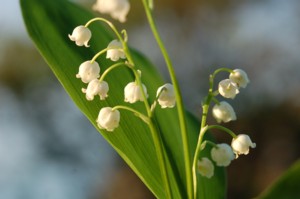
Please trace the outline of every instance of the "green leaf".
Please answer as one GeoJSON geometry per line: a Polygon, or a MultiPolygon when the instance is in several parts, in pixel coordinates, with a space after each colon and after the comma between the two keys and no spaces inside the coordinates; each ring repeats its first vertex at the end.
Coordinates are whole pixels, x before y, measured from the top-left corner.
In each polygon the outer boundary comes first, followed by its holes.
{"type": "MultiPolygon", "coordinates": [[[[96,23],[90,26],[93,35],[90,44],[91,48],[77,47],[68,37],[76,26],[83,25],[89,20],[94,17],[90,12],[76,5],[65,0],[20,0],[24,20],[29,34],[40,52],[66,91],[79,108],[99,131],[104,138],[108,141],[153,193],[158,198],[165,198],[164,188],[155,150],[150,131],[145,123],[131,113],[121,110],[121,119],[120,126],[113,132],[108,132],[98,129],[95,121],[101,107],[121,105],[126,105],[123,99],[123,90],[126,84],[134,80],[130,71],[126,68],[119,68],[110,73],[105,80],[110,85],[109,97],[104,102],[97,99],[91,102],[86,100],[80,88],[87,87],[80,80],[75,78],[79,65],[83,62],[90,59],[98,52],[106,47],[110,41],[114,39],[114,35],[108,27],[100,23],[96,23]]],[[[169,178],[171,183],[172,195],[174,199],[187,198],[182,143],[178,125],[178,119],[176,109],[169,109],[163,110],[158,107],[155,113],[157,124],[161,131],[167,157],[167,163],[169,178]]],[[[142,80],[147,87],[149,95],[149,103],[155,99],[156,89],[164,83],[161,77],[149,61],[142,55],[132,49],[135,63],[143,73],[142,80]]],[[[226,185],[224,170],[217,167],[215,176],[211,180],[201,179],[199,186],[199,194],[201,198],[217,199],[224,198],[226,185]]],[[[195,150],[199,129],[199,122],[191,116],[187,114],[189,138],[191,151],[195,150]]],[[[100,65],[102,73],[113,63],[102,56],[96,60],[100,65]]],[[[142,103],[137,103],[131,106],[142,112],[145,112],[142,103]]],[[[201,155],[208,155],[208,150],[205,150],[201,155]]]]}
{"type": "Polygon", "coordinates": [[[298,161],[290,168],[275,182],[260,195],[257,199],[296,199],[300,198],[300,191],[299,187],[300,183],[300,161],[298,161]]]}

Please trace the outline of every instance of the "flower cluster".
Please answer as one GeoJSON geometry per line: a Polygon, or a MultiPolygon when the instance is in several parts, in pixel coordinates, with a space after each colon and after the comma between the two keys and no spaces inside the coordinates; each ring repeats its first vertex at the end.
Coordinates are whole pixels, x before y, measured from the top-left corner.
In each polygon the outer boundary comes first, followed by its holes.
{"type": "MultiPolygon", "coordinates": [[[[222,69],[226,71],[230,71],[229,78],[221,81],[218,86],[218,90],[215,92],[210,91],[209,95],[213,100],[217,102],[212,109],[212,114],[218,123],[222,122],[226,123],[230,121],[236,120],[236,116],[235,112],[233,108],[228,102],[224,101],[219,102],[215,97],[219,94],[225,98],[229,98],[234,99],[239,92],[239,88],[245,88],[249,82],[248,76],[243,70],[239,69],[232,70],[228,69],[222,69]]],[[[231,161],[238,157],[239,155],[243,154],[245,155],[249,153],[249,148],[255,148],[256,144],[252,142],[249,136],[245,134],[241,134],[236,136],[233,132],[226,128],[221,126],[216,125],[214,126],[205,126],[206,130],[216,128],[224,131],[230,134],[233,138],[230,147],[227,143],[216,144],[209,141],[205,141],[203,145],[209,144],[212,145],[211,154],[210,152],[211,158],[217,166],[221,166],[225,167],[229,165],[231,161]]],[[[210,159],[206,158],[203,158],[197,161],[198,168],[198,172],[203,176],[210,178],[213,176],[214,169],[214,165],[210,159]]],[[[213,81],[214,75],[223,70],[221,69],[213,75],[211,81],[213,81]]]]}
{"type": "MultiPolygon", "coordinates": [[[[111,41],[104,50],[102,50],[94,56],[91,60],[85,61],[79,66],[79,70],[76,75],[83,83],[87,84],[87,88],[82,88],[82,92],[84,93],[87,100],[90,101],[94,100],[95,96],[99,96],[100,100],[104,100],[108,97],[109,85],[104,79],[107,74],[115,68],[119,66],[124,66],[131,70],[135,75],[135,80],[127,84],[124,89],[124,101],[131,104],[141,101],[148,103],[147,101],[148,95],[146,86],[141,81],[141,71],[134,69],[134,63],[130,63],[130,59],[127,59],[127,55],[130,55],[130,52],[126,51],[124,45],[127,45],[127,38],[123,39],[120,33],[116,31],[116,30],[112,23],[102,18],[96,18],[89,21],[85,26],[81,25],[77,27],[73,30],[72,35],[69,35],[70,40],[75,42],[79,46],[89,47],[89,42],[92,36],[91,30],[87,27],[93,22],[98,20],[108,24],[116,34],[118,38],[111,41]],[[119,62],[113,64],[104,71],[103,74],[100,74],[100,66],[96,59],[106,52],[106,58],[111,60],[113,62],[119,62]]],[[[100,129],[104,129],[111,132],[119,126],[120,118],[120,113],[118,109],[125,109],[132,112],[144,121],[147,121],[146,116],[138,111],[125,106],[118,105],[114,107],[105,107],[100,110],[96,121],[100,129]]],[[[103,13],[109,13],[114,18],[122,22],[124,22],[130,6],[127,0],[98,0],[93,8],[103,13]]],[[[157,101],[161,108],[170,108],[174,107],[176,102],[174,89],[172,84],[167,83],[158,88],[155,101],[152,106],[154,109],[157,101]]]]}
{"type": "MultiPolygon", "coordinates": [[[[239,69],[234,69],[236,70],[232,70],[229,76],[229,79],[221,80],[218,86],[218,93],[225,98],[229,98],[234,99],[239,92],[240,87],[241,88],[245,88],[249,82],[248,76],[247,75],[243,70],[239,69]]],[[[231,121],[236,120],[236,115],[234,110],[230,104],[224,101],[217,103],[213,108],[212,113],[213,111],[213,116],[217,121],[219,123],[223,122],[225,123],[231,121]]]]}
{"type": "MultiPolygon", "coordinates": [[[[249,136],[245,134],[241,134],[234,138],[233,139],[231,143],[231,146],[225,143],[219,144],[214,145],[214,146],[211,150],[211,158],[215,163],[216,165],[221,167],[221,166],[225,167],[230,165],[231,161],[239,157],[237,156],[243,154],[247,155],[249,152],[249,148],[255,148],[256,144],[252,142],[249,136]]],[[[198,161],[198,172],[203,176],[210,178],[213,176],[214,170],[214,166],[211,160],[207,158],[203,158],[199,160],[198,161]]]]}
{"type": "MultiPolygon", "coordinates": [[[[144,102],[146,114],[128,106],[119,105],[103,107],[100,109],[96,121],[99,128],[111,132],[119,127],[121,116],[120,109],[129,111],[149,125],[151,133],[157,133],[151,117],[158,103],[161,108],[173,108],[176,104],[176,99],[178,99],[178,113],[181,127],[185,127],[183,108],[177,87],[174,89],[173,85],[169,83],[164,84],[157,89],[155,99],[150,107],[149,100],[149,96],[146,85],[142,82],[141,71],[137,70],[128,47],[127,40],[128,40],[126,30],[119,32],[112,23],[102,18],[94,18],[88,22],[75,28],[69,38],[79,46],[89,47],[89,42],[92,37],[92,33],[88,26],[95,21],[100,21],[106,23],[116,35],[116,38],[108,43],[106,48],[101,50],[90,60],[85,61],[79,66],[79,70],[76,75],[83,83],[88,85],[81,90],[85,95],[86,100],[91,101],[98,95],[100,100],[107,100],[109,89],[109,83],[104,80],[107,74],[118,67],[126,67],[133,75],[135,78],[124,86],[124,102],[130,105],[136,103],[144,102]],[[96,58],[106,53],[106,59],[111,60],[112,64],[101,73],[101,68],[96,58]]],[[[214,175],[215,165],[221,167],[225,167],[229,166],[231,162],[242,154],[247,155],[250,148],[255,148],[256,144],[252,142],[249,136],[245,134],[241,134],[237,135],[233,132],[225,127],[217,125],[206,125],[206,119],[211,101],[216,102],[212,110],[212,114],[218,123],[222,122],[226,123],[237,119],[234,109],[227,101],[218,101],[217,96],[220,95],[225,98],[230,99],[234,99],[240,92],[240,88],[246,88],[249,82],[248,76],[243,70],[239,69],[232,70],[225,68],[220,68],[213,73],[210,77],[210,88],[203,104],[203,109],[202,120],[192,168],[187,167],[186,169],[192,169],[194,187],[197,187],[197,172],[201,175],[210,178],[214,175]],[[231,145],[224,143],[217,144],[208,140],[203,141],[204,134],[210,129],[218,129],[224,131],[232,136],[231,145]],[[214,79],[217,73],[222,71],[229,72],[229,77],[219,82],[217,90],[213,91],[214,79]],[[207,145],[211,145],[210,157],[200,157],[200,151],[207,145]]],[[[112,18],[124,23],[131,6],[127,0],[98,0],[92,8],[104,14],[110,14],[112,18]]],[[[155,143],[157,154],[162,161],[164,154],[159,139],[155,143]]],[[[184,140],[185,161],[189,162],[188,144],[184,140]]],[[[152,1],[149,1],[149,8],[153,8],[152,1]]],[[[164,163],[162,163],[161,170],[166,170],[164,163]]],[[[185,130],[182,130],[182,137],[186,136],[185,130]]],[[[167,179],[163,179],[167,185],[167,179]]],[[[152,139],[157,139],[155,135],[152,139]]],[[[175,76],[170,72],[171,76],[175,76]]]]}
{"type": "Polygon", "coordinates": [[[239,88],[245,88],[249,82],[248,76],[247,75],[243,70],[239,69],[236,69],[232,71],[229,76],[229,79],[222,80],[219,84],[218,90],[221,95],[225,98],[229,98],[234,99],[235,97],[239,92],[239,88]]]}

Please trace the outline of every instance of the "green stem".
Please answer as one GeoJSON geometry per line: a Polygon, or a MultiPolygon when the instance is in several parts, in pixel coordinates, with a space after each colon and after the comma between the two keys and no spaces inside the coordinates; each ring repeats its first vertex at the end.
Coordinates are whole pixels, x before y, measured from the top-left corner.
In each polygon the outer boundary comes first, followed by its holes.
{"type": "Polygon", "coordinates": [[[196,199],[197,197],[197,161],[201,150],[202,148],[203,150],[202,143],[206,143],[205,142],[211,145],[212,146],[216,146],[216,144],[212,142],[208,141],[203,142],[203,138],[206,132],[211,129],[218,129],[223,131],[227,133],[233,137],[234,138],[236,138],[237,137],[235,133],[234,132],[230,130],[225,127],[218,125],[212,125],[210,126],[205,126],[202,128],[201,129],[197,144],[196,150],[193,162],[193,167],[194,185],[194,198],[196,199]]]}
{"type": "Polygon", "coordinates": [[[122,30],[121,33],[123,34],[124,38],[125,39],[121,39],[121,43],[122,43],[124,49],[123,49],[126,55],[126,57],[132,68],[135,66],[133,58],[130,52],[129,47],[127,41],[128,43],[128,37],[127,32],[126,30],[122,30]]]}
{"type": "Polygon", "coordinates": [[[203,150],[207,144],[213,147],[217,147],[217,144],[211,141],[207,140],[203,141],[203,143],[201,145],[201,150],[203,150]]]}
{"type": "Polygon", "coordinates": [[[215,70],[213,74],[213,78],[214,77],[219,73],[221,72],[225,72],[232,73],[233,71],[233,70],[228,68],[220,68],[216,70],[215,70]]]}
{"type": "Polygon", "coordinates": [[[206,131],[207,131],[207,126],[206,126],[202,128],[201,128],[198,139],[197,143],[194,157],[193,162],[192,170],[193,176],[193,184],[194,188],[193,197],[195,199],[197,198],[197,161],[201,150],[201,146],[203,139],[204,136],[206,131]]]}
{"type": "Polygon", "coordinates": [[[170,184],[167,172],[166,162],[165,157],[163,151],[164,151],[161,137],[154,124],[153,121],[152,115],[151,108],[147,100],[147,98],[146,94],[143,89],[140,75],[137,70],[133,69],[134,74],[136,79],[137,84],[140,86],[140,90],[142,91],[143,99],[146,109],[148,117],[150,117],[149,127],[150,129],[157,155],[158,161],[160,168],[162,176],[162,179],[165,187],[166,193],[166,198],[172,198],[170,184]]]}
{"type": "Polygon", "coordinates": [[[93,63],[98,57],[106,52],[107,52],[108,48],[106,48],[104,49],[99,52],[92,58],[91,63],[93,63]]]}
{"type": "Polygon", "coordinates": [[[154,36],[156,40],[164,58],[169,71],[169,72],[174,89],[176,94],[176,98],[177,108],[180,126],[181,133],[183,144],[183,149],[185,166],[186,178],[187,188],[188,194],[188,198],[192,198],[193,192],[192,180],[191,163],[188,138],[186,121],[185,120],[185,114],[184,110],[183,103],[179,87],[173,67],[169,56],[161,39],[154,21],[152,15],[151,10],[147,1],[148,0],[143,0],[143,4],[145,9],[148,21],[154,36]]]}
{"type": "Polygon", "coordinates": [[[111,48],[106,48],[102,50],[95,55],[94,56],[91,61],[92,64],[99,56],[103,54],[109,50],[113,49],[114,50],[124,50],[122,48],[118,48],[112,47],[114,48],[109,47],[111,48]]]}
{"type": "Polygon", "coordinates": [[[211,145],[212,146],[216,146],[216,144],[212,142],[208,141],[202,142],[203,140],[203,138],[206,132],[211,129],[218,129],[223,131],[227,133],[233,137],[234,138],[236,138],[237,137],[234,132],[230,130],[225,127],[218,125],[212,125],[210,126],[206,126],[202,128],[201,129],[197,144],[196,150],[193,162],[193,167],[194,185],[194,198],[196,199],[197,197],[197,162],[201,149],[203,149],[202,144],[202,143],[206,143],[205,142],[211,145]]]}
{"type": "Polygon", "coordinates": [[[215,104],[220,105],[220,102],[214,97],[213,96],[212,100],[215,104]]]}
{"type": "Polygon", "coordinates": [[[111,71],[116,68],[121,66],[125,66],[129,67],[125,64],[127,63],[120,62],[118,63],[117,63],[113,65],[106,69],[102,75],[101,76],[99,80],[100,82],[104,80],[105,76],[111,71]]]}
{"type": "Polygon", "coordinates": [[[201,129],[205,127],[203,126],[206,126],[207,117],[210,104],[210,103],[212,99],[212,95],[209,94],[206,99],[205,103],[202,107],[203,110],[201,122],[200,131],[201,133],[201,129]]]}
{"type": "Polygon", "coordinates": [[[222,68],[217,70],[213,73],[213,74],[209,76],[209,89],[208,94],[202,107],[203,113],[202,111],[202,115],[201,122],[200,131],[197,144],[196,147],[195,155],[194,156],[192,169],[193,175],[194,197],[194,199],[198,198],[197,197],[197,173],[197,161],[201,150],[201,146],[203,139],[204,135],[208,128],[206,124],[207,118],[208,113],[211,100],[214,98],[213,88],[214,84],[214,79],[216,75],[217,74],[222,71],[226,69],[222,68]]]}
{"type": "Polygon", "coordinates": [[[234,138],[236,138],[237,137],[235,133],[229,129],[225,127],[218,125],[212,125],[208,127],[207,130],[214,129],[218,129],[223,131],[227,133],[234,138]]]}
{"type": "Polygon", "coordinates": [[[123,41],[123,39],[119,32],[117,30],[115,26],[109,21],[103,18],[97,17],[98,18],[94,18],[89,21],[85,24],[85,27],[87,27],[92,23],[96,21],[101,21],[107,24],[113,31],[116,35],[120,41],[123,41]]]}
{"type": "Polygon", "coordinates": [[[129,111],[133,113],[140,118],[145,122],[148,124],[149,124],[150,118],[140,112],[136,110],[126,106],[119,105],[112,108],[113,111],[119,109],[121,109],[129,111]]]}

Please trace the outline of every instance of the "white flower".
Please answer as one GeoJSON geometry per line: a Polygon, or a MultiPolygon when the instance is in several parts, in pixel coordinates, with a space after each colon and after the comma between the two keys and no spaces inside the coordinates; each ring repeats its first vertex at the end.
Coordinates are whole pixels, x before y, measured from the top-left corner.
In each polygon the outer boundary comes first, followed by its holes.
{"type": "Polygon", "coordinates": [[[100,96],[100,100],[103,100],[108,96],[107,93],[109,91],[109,87],[107,83],[108,82],[102,81],[97,80],[99,79],[95,79],[88,83],[87,89],[82,89],[82,92],[85,93],[86,93],[86,99],[90,101],[93,100],[95,95],[99,95],[100,96]]]}
{"type": "Polygon", "coordinates": [[[240,87],[245,88],[249,82],[250,82],[246,73],[246,72],[240,69],[235,69],[231,74],[230,72],[230,77],[229,75],[230,80],[237,84],[239,88],[240,87]]]}
{"type": "Polygon", "coordinates": [[[213,163],[207,158],[205,157],[200,160],[198,160],[198,165],[197,163],[198,171],[202,176],[208,177],[206,178],[211,178],[214,174],[214,167],[213,163]]]}
{"type": "Polygon", "coordinates": [[[81,78],[82,82],[87,83],[88,83],[93,80],[98,78],[100,75],[100,67],[99,65],[95,60],[92,64],[91,61],[84,61],[79,67],[79,71],[77,75],[76,76],[77,78],[81,78]]]}
{"type": "MultiPolygon", "coordinates": [[[[129,82],[124,89],[124,94],[125,98],[124,100],[125,102],[134,103],[138,101],[142,101],[144,100],[143,97],[140,87],[136,82],[129,82]]],[[[144,84],[142,84],[142,86],[146,95],[146,97],[148,97],[147,90],[144,84]]]]}
{"type": "Polygon", "coordinates": [[[158,102],[161,106],[163,108],[173,108],[175,105],[176,101],[175,96],[174,89],[172,84],[167,83],[162,86],[158,88],[156,96],[158,97],[158,102]]]}
{"type": "Polygon", "coordinates": [[[219,84],[218,90],[221,95],[226,98],[233,98],[231,99],[235,98],[236,94],[240,93],[239,92],[237,85],[229,79],[224,79],[226,80],[222,80],[219,84]]]}
{"type": "Polygon", "coordinates": [[[91,31],[86,27],[81,25],[79,26],[78,26],[73,30],[72,35],[68,35],[71,40],[74,41],[75,41],[76,45],[81,46],[85,45],[85,47],[89,47],[88,43],[92,35],[91,31]]]}
{"type": "Polygon", "coordinates": [[[233,150],[236,155],[236,157],[237,159],[238,155],[243,154],[247,155],[249,152],[249,147],[254,148],[256,147],[256,144],[252,142],[249,136],[245,134],[241,134],[239,135],[233,139],[231,145],[233,150]]]}
{"type": "Polygon", "coordinates": [[[106,58],[109,59],[111,59],[113,61],[118,61],[120,58],[125,59],[126,57],[124,52],[123,47],[121,42],[117,40],[114,40],[110,42],[107,48],[110,50],[107,50],[107,54],[106,58]]]}
{"type": "Polygon", "coordinates": [[[212,112],[213,116],[217,121],[218,123],[225,122],[225,123],[234,120],[236,120],[236,115],[234,110],[230,104],[224,101],[221,101],[219,105],[217,104],[213,107],[212,112]]]}
{"type": "Polygon", "coordinates": [[[223,143],[221,144],[217,144],[217,147],[213,147],[211,151],[211,156],[212,160],[214,160],[218,166],[228,166],[235,157],[234,153],[232,149],[228,144],[223,143]]]}
{"type": "Polygon", "coordinates": [[[113,18],[122,22],[122,23],[126,21],[126,17],[130,9],[130,5],[128,1],[129,0],[97,0],[97,2],[93,5],[93,9],[101,13],[106,14],[110,14],[112,18],[113,18]]]}
{"type": "Polygon", "coordinates": [[[100,129],[105,129],[108,131],[112,131],[119,126],[120,118],[120,113],[118,110],[114,110],[110,107],[105,107],[100,110],[98,117],[96,121],[100,129]]]}

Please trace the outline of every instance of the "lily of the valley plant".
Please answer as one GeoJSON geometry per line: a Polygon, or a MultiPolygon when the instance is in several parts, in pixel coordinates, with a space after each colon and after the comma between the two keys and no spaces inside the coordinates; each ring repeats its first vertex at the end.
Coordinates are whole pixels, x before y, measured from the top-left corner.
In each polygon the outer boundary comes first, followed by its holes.
{"type": "MultiPolygon", "coordinates": [[[[156,28],[152,15],[153,4],[152,0],[142,0],[150,26],[163,55],[169,71],[171,82],[158,87],[154,101],[148,101],[149,96],[146,85],[142,81],[143,71],[138,70],[128,45],[127,33],[125,30],[119,31],[109,20],[102,18],[94,18],[84,24],[77,24],[69,38],[78,46],[90,47],[89,41],[94,36],[89,27],[94,22],[99,21],[107,25],[115,33],[115,38],[108,44],[106,49],[99,49],[99,52],[89,59],[79,63],[78,73],[73,75],[83,82],[87,86],[84,88],[80,88],[88,103],[98,97],[101,101],[109,98],[110,93],[115,91],[109,89],[110,85],[114,83],[106,80],[108,74],[118,72],[114,69],[124,67],[131,71],[134,78],[124,88],[124,101],[126,105],[116,104],[112,107],[102,107],[99,111],[98,117],[93,119],[95,119],[99,128],[107,133],[113,133],[126,118],[122,118],[122,111],[128,111],[140,118],[140,122],[144,123],[148,126],[151,133],[159,165],[165,192],[165,198],[173,198],[171,190],[172,186],[168,177],[168,168],[166,164],[166,156],[164,144],[160,138],[160,130],[155,124],[155,117],[154,112],[156,108],[169,109],[176,108],[179,120],[179,126],[181,133],[184,155],[187,193],[186,194],[189,199],[194,199],[198,198],[198,190],[199,176],[203,176],[209,179],[214,176],[215,167],[226,167],[230,165],[233,160],[237,159],[240,155],[249,153],[249,148],[255,148],[255,143],[253,143],[248,135],[241,133],[238,135],[221,125],[210,125],[206,122],[210,107],[213,103],[212,114],[217,123],[226,123],[237,119],[236,113],[231,105],[225,100],[229,99],[233,99],[248,85],[249,81],[247,74],[241,69],[220,68],[213,72],[209,77],[209,89],[207,95],[204,99],[202,106],[202,114],[200,130],[195,151],[190,151],[187,135],[187,129],[182,98],[171,61],[156,28]],[[213,131],[215,128],[228,134],[232,140],[230,144],[222,143],[217,143],[205,139],[204,136],[208,131],[213,131]],[[96,62],[100,56],[104,56],[113,63],[110,67],[103,71],[101,69],[101,63],[96,62]],[[228,74],[228,78],[221,81],[215,86],[215,76],[222,72],[228,74]],[[210,147],[210,155],[206,157],[201,156],[201,152],[205,147],[210,147]],[[144,107],[143,112],[134,108],[133,103],[143,103],[144,107]],[[219,98],[224,98],[221,102],[219,98]]],[[[130,8],[130,4],[128,0],[99,0],[94,4],[93,9],[103,14],[109,14],[112,18],[124,23],[130,8]]]]}

